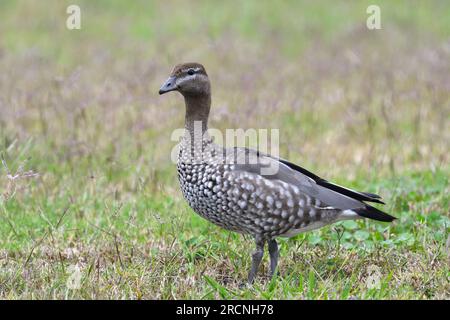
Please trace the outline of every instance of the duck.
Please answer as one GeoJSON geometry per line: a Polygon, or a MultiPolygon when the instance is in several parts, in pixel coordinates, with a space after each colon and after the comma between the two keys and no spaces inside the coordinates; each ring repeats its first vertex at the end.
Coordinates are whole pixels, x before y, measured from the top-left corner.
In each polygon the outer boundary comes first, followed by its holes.
{"type": "Polygon", "coordinates": [[[251,257],[251,267],[248,273],[247,282],[253,284],[263,257],[266,243],[270,259],[270,278],[276,273],[279,257],[277,238],[283,237],[287,238],[343,220],[354,220],[366,218],[384,222],[392,222],[395,218],[368,203],[384,204],[382,198],[377,194],[353,190],[328,181],[302,167],[282,158],[245,147],[226,148],[217,144],[208,133],[208,121],[211,105],[211,84],[205,68],[201,63],[190,62],[176,65],[159,90],[160,95],[172,92],[179,92],[185,100],[185,130],[180,142],[177,163],[178,180],[183,196],[194,212],[215,225],[230,231],[253,236],[255,243],[255,249],[251,257]]]}

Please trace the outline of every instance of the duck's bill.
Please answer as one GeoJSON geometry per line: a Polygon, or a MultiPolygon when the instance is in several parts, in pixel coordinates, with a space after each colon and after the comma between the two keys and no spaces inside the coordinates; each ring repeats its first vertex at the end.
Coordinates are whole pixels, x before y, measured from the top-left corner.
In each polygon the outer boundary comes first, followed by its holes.
{"type": "Polygon", "coordinates": [[[160,95],[168,92],[173,91],[177,89],[175,77],[169,77],[161,87],[159,90],[159,93],[160,95]]]}

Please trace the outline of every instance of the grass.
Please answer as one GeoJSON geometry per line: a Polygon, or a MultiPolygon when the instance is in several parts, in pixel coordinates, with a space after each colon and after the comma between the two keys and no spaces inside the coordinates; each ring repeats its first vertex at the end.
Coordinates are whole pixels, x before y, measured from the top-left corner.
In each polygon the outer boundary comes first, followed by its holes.
{"type": "Polygon", "coordinates": [[[382,30],[368,31],[365,27],[367,3],[286,1],[276,2],[247,1],[237,10],[238,2],[166,2],[78,1],[82,9],[82,31],[65,30],[65,7],[70,2],[54,1],[47,8],[28,0],[0,2],[0,190],[0,299],[194,299],[449,299],[449,141],[450,91],[449,62],[450,6],[444,1],[378,2],[382,10],[382,30]],[[171,131],[182,126],[184,113],[181,98],[175,95],[160,98],[156,91],[175,63],[192,60],[204,63],[213,82],[212,128],[280,128],[280,154],[333,181],[359,190],[380,193],[388,203],[384,209],[398,218],[392,225],[370,221],[349,221],[280,241],[281,255],[278,278],[267,280],[268,257],[254,286],[240,288],[250,266],[253,239],[219,229],[196,215],[185,203],[178,188],[175,166],[168,160],[175,143],[170,140],[171,131]]]}

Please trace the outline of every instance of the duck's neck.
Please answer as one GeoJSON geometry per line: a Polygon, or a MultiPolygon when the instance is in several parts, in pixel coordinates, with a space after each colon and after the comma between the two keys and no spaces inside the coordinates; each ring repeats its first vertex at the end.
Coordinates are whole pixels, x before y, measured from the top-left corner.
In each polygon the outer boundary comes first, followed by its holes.
{"type": "Polygon", "coordinates": [[[208,120],[211,102],[211,94],[203,94],[205,95],[185,96],[186,113],[185,118],[185,128],[188,134],[193,137],[199,134],[203,135],[207,132],[208,126],[208,120]]]}
{"type": "Polygon", "coordinates": [[[221,148],[214,143],[212,138],[208,135],[208,119],[211,102],[211,94],[204,94],[206,95],[189,96],[185,96],[186,111],[185,120],[185,134],[182,140],[180,158],[181,156],[181,161],[185,161],[195,163],[203,163],[206,161],[210,161],[218,155],[218,148],[221,148]]]}

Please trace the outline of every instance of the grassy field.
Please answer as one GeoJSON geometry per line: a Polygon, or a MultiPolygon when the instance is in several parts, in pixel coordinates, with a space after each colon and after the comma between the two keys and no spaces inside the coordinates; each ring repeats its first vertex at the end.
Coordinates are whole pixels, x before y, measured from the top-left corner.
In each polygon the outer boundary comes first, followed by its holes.
{"type": "Polygon", "coordinates": [[[448,1],[244,1],[161,1],[76,1],[82,10],[82,29],[71,31],[65,28],[66,6],[75,1],[1,0],[0,11],[0,299],[179,299],[183,298],[276,299],[450,299],[449,177],[450,117],[450,6],[448,1]],[[170,154],[175,144],[170,138],[172,131],[183,126],[184,106],[179,95],[157,96],[157,91],[175,63],[197,61],[206,65],[213,87],[212,128],[280,128],[280,154],[330,180],[360,190],[379,193],[387,200],[384,209],[399,219],[391,224],[369,221],[345,222],[281,241],[280,276],[271,281],[262,275],[268,273],[268,256],[254,286],[240,288],[250,264],[253,240],[218,228],[196,215],[183,200],[170,154]],[[382,29],[371,31],[366,28],[366,7],[374,2],[381,7],[382,29]]]}

